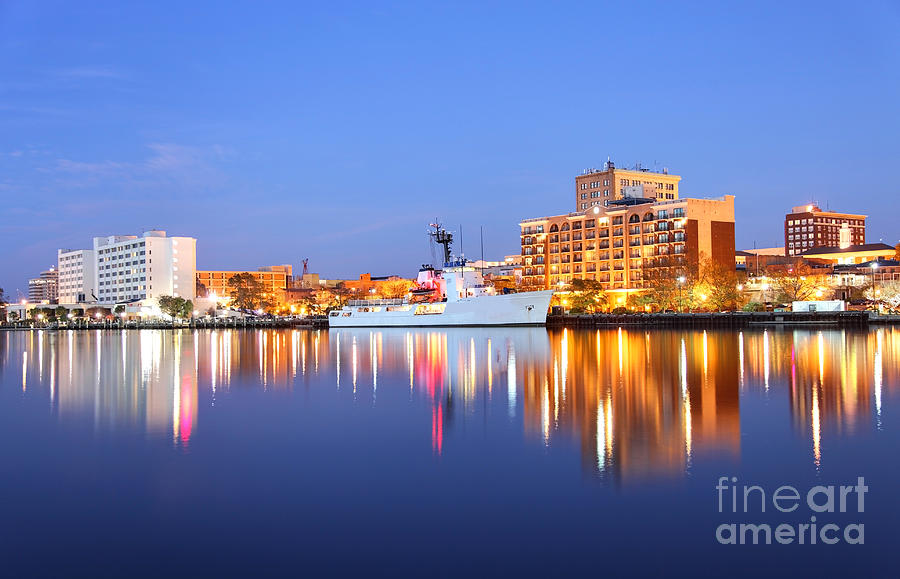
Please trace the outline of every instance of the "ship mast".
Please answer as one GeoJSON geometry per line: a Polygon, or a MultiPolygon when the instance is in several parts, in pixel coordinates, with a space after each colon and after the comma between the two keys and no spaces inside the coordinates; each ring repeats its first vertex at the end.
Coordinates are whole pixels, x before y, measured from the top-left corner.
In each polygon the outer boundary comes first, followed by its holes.
{"type": "Polygon", "coordinates": [[[434,239],[436,243],[442,245],[444,256],[444,263],[446,264],[451,261],[451,252],[450,248],[453,238],[452,234],[448,232],[439,224],[434,223],[430,225],[435,229],[429,233],[434,239]]]}

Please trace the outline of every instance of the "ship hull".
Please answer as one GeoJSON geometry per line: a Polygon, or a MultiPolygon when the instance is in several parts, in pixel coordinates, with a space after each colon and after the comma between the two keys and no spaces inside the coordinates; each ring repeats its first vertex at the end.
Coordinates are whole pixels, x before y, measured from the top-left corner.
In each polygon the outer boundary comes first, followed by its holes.
{"type": "Polygon", "coordinates": [[[382,307],[347,306],[331,313],[328,319],[330,327],[429,327],[452,326],[540,326],[545,324],[553,290],[541,291],[467,298],[419,307],[426,304],[410,304],[402,306],[382,307]],[[425,310],[442,310],[438,313],[425,313],[425,310]]]}

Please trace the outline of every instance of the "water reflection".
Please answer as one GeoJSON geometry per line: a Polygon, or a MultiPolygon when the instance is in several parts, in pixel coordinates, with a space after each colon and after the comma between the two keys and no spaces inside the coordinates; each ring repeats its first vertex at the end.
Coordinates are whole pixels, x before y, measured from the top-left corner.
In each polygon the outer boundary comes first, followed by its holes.
{"type": "Polygon", "coordinates": [[[817,467],[828,461],[829,439],[882,426],[882,402],[893,383],[884,378],[899,375],[900,333],[885,327],[870,332],[764,330],[739,332],[602,330],[584,331],[529,329],[249,331],[6,332],[0,336],[2,385],[21,385],[21,395],[43,397],[60,422],[89,420],[97,431],[136,430],[170,438],[174,446],[187,447],[202,425],[202,417],[234,388],[287,393],[299,385],[348,396],[350,403],[379,411],[382,405],[409,405],[431,422],[430,432],[414,430],[408,436],[429,438],[434,455],[448,453],[454,433],[475,422],[521,430],[527,440],[552,449],[558,443],[579,445],[585,471],[620,482],[683,474],[709,455],[741,457],[742,396],[767,398],[773,423],[781,418],[777,408],[787,406],[794,435],[808,445],[810,461],[817,467]]]}

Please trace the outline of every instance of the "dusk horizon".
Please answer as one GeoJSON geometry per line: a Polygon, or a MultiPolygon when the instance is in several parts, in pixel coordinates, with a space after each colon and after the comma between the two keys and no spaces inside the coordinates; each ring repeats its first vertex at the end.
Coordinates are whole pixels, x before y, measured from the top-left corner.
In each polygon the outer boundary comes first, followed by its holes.
{"type": "Polygon", "coordinates": [[[527,5],[512,9],[497,6],[420,7],[292,6],[216,11],[201,3],[159,11],[115,4],[84,6],[16,2],[0,5],[0,189],[6,204],[0,239],[7,251],[0,284],[13,299],[41,271],[55,264],[57,248],[89,248],[93,236],[138,235],[150,228],[198,238],[198,268],[242,270],[309,259],[310,269],[326,278],[356,278],[361,274],[410,276],[429,255],[426,226],[437,217],[450,229],[463,228],[466,254],[481,257],[478,230],[483,226],[486,259],[517,253],[520,219],[576,211],[570,200],[575,176],[612,158],[620,167],[663,168],[682,176],[682,197],[735,195],[737,248],[783,246],[783,216],[792,206],[815,202],[832,210],[868,214],[868,241],[897,243],[882,202],[897,189],[882,171],[900,152],[895,139],[900,120],[891,113],[900,91],[897,27],[900,11],[890,2],[859,5],[854,12],[810,11],[799,5],[742,9],[652,3],[632,8],[569,5],[568,10],[527,5]]]}

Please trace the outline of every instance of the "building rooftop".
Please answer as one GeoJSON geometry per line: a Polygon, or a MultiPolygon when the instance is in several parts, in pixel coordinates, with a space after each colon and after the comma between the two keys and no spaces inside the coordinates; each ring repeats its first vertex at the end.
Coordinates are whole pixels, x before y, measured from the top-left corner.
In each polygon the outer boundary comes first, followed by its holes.
{"type": "Polygon", "coordinates": [[[873,244],[852,245],[845,248],[835,247],[819,247],[810,249],[800,254],[801,257],[815,255],[837,254],[848,253],[862,253],[886,251],[895,251],[895,247],[882,243],[871,243],[873,244]]]}

